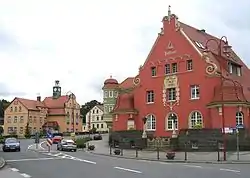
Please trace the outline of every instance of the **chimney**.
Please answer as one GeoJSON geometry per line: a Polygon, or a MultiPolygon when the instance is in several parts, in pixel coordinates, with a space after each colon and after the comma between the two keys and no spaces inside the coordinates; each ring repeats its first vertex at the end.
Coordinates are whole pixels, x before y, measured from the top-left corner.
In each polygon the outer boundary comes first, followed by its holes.
{"type": "Polygon", "coordinates": [[[41,96],[39,96],[41,95],[37,96],[37,101],[41,102],[41,96]]]}

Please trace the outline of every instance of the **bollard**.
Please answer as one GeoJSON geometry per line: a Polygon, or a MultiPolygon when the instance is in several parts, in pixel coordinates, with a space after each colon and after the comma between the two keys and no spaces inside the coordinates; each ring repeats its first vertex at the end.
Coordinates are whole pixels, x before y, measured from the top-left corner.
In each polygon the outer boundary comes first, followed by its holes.
{"type": "Polygon", "coordinates": [[[136,159],[138,156],[138,149],[136,148],[135,147],[136,151],[136,159]]]}
{"type": "Polygon", "coordinates": [[[160,159],[159,152],[159,145],[157,148],[157,159],[159,160],[160,159]]]}
{"type": "Polygon", "coordinates": [[[121,147],[121,156],[123,156],[123,149],[121,147]]]}
{"type": "Polygon", "coordinates": [[[185,142],[185,155],[183,156],[185,156],[184,160],[187,161],[187,144],[185,142]]]}
{"type": "Polygon", "coordinates": [[[112,149],[111,144],[109,148],[110,155],[112,155],[112,149]]]}
{"type": "Polygon", "coordinates": [[[219,143],[217,143],[217,160],[219,163],[220,159],[220,152],[219,143]]]}

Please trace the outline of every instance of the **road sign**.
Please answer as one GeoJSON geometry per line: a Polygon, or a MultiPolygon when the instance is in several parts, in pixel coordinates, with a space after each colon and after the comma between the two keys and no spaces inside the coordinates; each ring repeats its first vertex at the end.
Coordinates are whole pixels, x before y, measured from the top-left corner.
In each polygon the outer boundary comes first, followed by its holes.
{"type": "Polygon", "coordinates": [[[240,129],[244,128],[244,125],[242,124],[240,124],[236,126],[236,129],[240,129]]]}
{"type": "Polygon", "coordinates": [[[49,152],[50,150],[51,145],[52,147],[53,141],[52,142],[53,135],[51,133],[47,132],[46,134],[47,138],[47,145],[49,148],[49,152]]]}

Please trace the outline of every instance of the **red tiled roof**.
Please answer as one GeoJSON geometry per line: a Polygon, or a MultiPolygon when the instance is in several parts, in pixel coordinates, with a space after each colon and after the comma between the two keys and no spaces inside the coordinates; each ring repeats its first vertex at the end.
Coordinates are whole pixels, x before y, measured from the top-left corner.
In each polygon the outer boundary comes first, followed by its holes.
{"type": "Polygon", "coordinates": [[[63,95],[65,96],[60,96],[59,98],[55,99],[52,97],[46,97],[43,101],[44,104],[49,108],[64,108],[64,105],[68,100],[69,99],[67,95],[63,95]]]}
{"type": "MultiPolygon", "coordinates": [[[[217,65],[219,66],[221,65],[223,69],[227,73],[225,77],[229,78],[229,79],[237,81],[241,85],[238,85],[238,89],[237,90],[238,94],[242,101],[244,101],[245,97],[249,102],[250,100],[250,92],[249,88],[250,86],[250,82],[248,78],[250,75],[250,71],[249,69],[240,58],[233,50],[232,48],[228,49],[229,53],[229,57],[224,54],[224,52],[221,57],[218,50],[218,46],[215,41],[220,42],[220,39],[207,33],[201,31],[195,28],[183,23],[180,23],[183,30],[190,39],[194,42],[196,42],[195,41],[200,43],[205,47],[207,42],[207,46],[210,51],[211,51],[210,56],[217,65]],[[242,66],[242,76],[236,76],[229,74],[228,75],[227,62],[230,61],[239,65],[242,66]],[[206,42],[211,39],[216,40],[214,41],[206,42]],[[243,93],[241,92],[243,89],[243,93]]],[[[224,96],[226,92],[230,93],[226,96],[227,100],[236,100],[235,95],[229,94],[232,93],[231,89],[235,91],[235,89],[231,87],[225,87],[216,92],[222,93],[221,92],[222,89],[224,94],[224,96]]],[[[204,49],[197,47],[200,51],[202,53],[204,49]]],[[[215,96],[214,100],[217,100],[219,96],[215,96]]],[[[214,90],[218,90],[219,85],[218,87],[214,90]]]]}
{"type": "Polygon", "coordinates": [[[134,85],[133,84],[134,77],[129,77],[123,81],[119,86],[119,87],[124,89],[129,88],[130,88],[134,85]]]}
{"type": "Polygon", "coordinates": [[[64,108],[60,109],[56,109],[50,108],[48,110],[48,114],[51,115],[56,115],[61,114],[59,115],[64,114],[65,114],[65,112],[64,108]]]}
{"type": "Polygon", "coordinates": [[[116,103],[113,113],[124,112],[132,112],[136,111],[134,109],[134,98],[133,93],[120,93],[118,97],[116,103]]]}
{"type": "Polygon", "coordinates": [[[21,98],[15,98],[24,105],[27,109],[32,110],[38,110],[37,106],[38,107],[46,107],[43,102],[37,101],[38,100],[33,100],[21,98]]]}

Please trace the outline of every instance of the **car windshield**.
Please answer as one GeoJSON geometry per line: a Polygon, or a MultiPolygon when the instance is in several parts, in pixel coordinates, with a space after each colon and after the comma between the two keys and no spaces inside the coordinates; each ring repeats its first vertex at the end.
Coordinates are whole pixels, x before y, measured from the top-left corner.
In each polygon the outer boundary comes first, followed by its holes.
{"type": "Polygon", "coordinates": [[[9,143],[17,143],[17,139],[13,138],[9,138],[11,139],[6,139],[6,141],[4,142],[9,143]]]}

